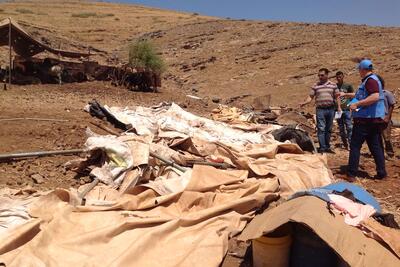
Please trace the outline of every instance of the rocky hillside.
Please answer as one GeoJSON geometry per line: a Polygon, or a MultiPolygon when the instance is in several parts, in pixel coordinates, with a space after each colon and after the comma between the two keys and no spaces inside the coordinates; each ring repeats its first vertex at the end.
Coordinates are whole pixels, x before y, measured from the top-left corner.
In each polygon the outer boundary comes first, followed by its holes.
{"type": "MultiPolygon", "coordinates": [[[[42,41],[66,48],[85,51],[90,46],[97,54],[96,59],[106,63],[108,58],[117,56],[122,62],[127,58],[127,45],[138,38],[150,38],[157,44],[169,67],[165,77],[164,86],[169,90],[174,90],[178,94],[189,94],[226,101],[236,101],[238,105],[252,103],[253,99],[261,95],[272,94],[272,103],[294,105],[307,95],[309,86],[315,81],[317,69],[326,67],[333,71],[341,70],[348,74],[348,80],[354,83],[358,83],[358,76],[353,59],[357,57],[371,57],[376,64],[378,72],[386,78],[388,87],[397,89],[400,79],[396,74],[400,69],[400,28],[390,28],[334,24],[284,23],[261,21],[230,20],[201,16],[195,13],[181,13],[133,5],[77,1],[16,1],[0,4],[1,17],[11,17],[18,21],[42,41]]],[[[4,65],[6,54],[3,47],[1,55],[4,65]]]]}

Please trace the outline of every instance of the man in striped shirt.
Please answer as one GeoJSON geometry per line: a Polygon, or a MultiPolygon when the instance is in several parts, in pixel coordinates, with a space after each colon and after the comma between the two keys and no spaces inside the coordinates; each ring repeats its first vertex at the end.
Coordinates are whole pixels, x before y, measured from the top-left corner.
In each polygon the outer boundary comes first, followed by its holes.
{"type": "Polygon", "coordinates": [[[305,101],[299,105],[302,107],[310,103],[315,98],[316,111],[317,127],[317,133],[319,144],[319,153],[334,153],[330,146],[330,140],[332,127],[335,114],[335,101],[339,95],[339,91],[337,87],[336,83],[329,81],[328,77],[329,73],[329,69],[323,68],[319,70],[318,75],[319,81],[312,87],[309,96],[305,101]]]}

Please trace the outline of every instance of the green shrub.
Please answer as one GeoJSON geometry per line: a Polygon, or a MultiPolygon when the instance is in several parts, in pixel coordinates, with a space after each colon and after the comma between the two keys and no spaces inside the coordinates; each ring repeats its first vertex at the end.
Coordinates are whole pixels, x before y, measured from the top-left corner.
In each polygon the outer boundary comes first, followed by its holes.
{"type": "Polygon", "coordinates": [[[22,8],[17,8],[15,11],[22,14],[33,14],[35,13],[31,10],[22,8]]]}
{"type": "Polygon", "coordinates": [[[115,16],[114,14],[110,13],[104,13],[98,14],[94,12],[84,12],[80,13],[75,13],[71,15],[72,17],[81,18],[97,17],[98,18],[112,17],[115,16]]]}
{"type": "Polygon", "coordinates": [[[129,66],[136,68],[140,68],[160,74],[166,70],[166,65],[161,56],[157,54],[156,48],[154,46],[150,41],[146,40],[139,40],[129,46],[129,66]]]}
{"type": "Polygon", "coordinates": [[[94,12],[83,12],[81,13],[75,13],[70,16],[78,18],[84,18],[95,17],[98,15],[94,12]]]}
{"type": "Polygon", "coordinates": [[[115,15],[111,13],[107,13],[105,14],[98,14],[97,17],[102,18],[107,17],[111,17],[115,16],[115,15]]]}

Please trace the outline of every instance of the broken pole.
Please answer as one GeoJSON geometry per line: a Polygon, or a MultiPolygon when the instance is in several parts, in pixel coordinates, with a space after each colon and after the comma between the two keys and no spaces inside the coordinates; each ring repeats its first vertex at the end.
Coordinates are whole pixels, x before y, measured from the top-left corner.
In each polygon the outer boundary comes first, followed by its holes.
{"type": "Polygon", "coordinates": [[[18,117],[20,118],[0,118],[0,121],[11,121],[28,120],[42,121],[59,122],[69,122],[69,120],[60,119],[56,119],[40,118],[23,117],[18,117]]]}
{"type": "Polygon", "coordinates": [[[12,65],[12,35],[11,37],[12,29],[12,22],[10,17],[9,20],[9,88],[11,88],[12,65]]]}
{"type": "Polygon", "coordinates": [[[85,152],[85,150],[83,149],[72,149],[68,150],[64,150],[46,151],[26,152],[19,153],[1,154],[0,155],[0,160],[8,160],[22,158],[40,157],[45,156],[60,155],[64,155],[79,154],[85,152]]]}

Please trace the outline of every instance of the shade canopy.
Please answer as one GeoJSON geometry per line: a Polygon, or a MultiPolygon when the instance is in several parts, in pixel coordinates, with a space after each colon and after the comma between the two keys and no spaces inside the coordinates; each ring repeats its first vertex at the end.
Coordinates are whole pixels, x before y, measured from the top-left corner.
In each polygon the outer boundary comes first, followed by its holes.
{"type": "Polygon", "coordinates": [[[11,19],[5,19],[0,22],[0,46],[9,46],[9,28],[11,24],[11,45],[14,49],[15,53],[23,57],[30,57],[42,52],[47,51],[51,53],[65,57],[74,58],[86,57],[91,54],[85,53],[68,51],[64,50],[55,49],[47,45],[42,43],[34,38],[28,33],[16,22],[11,19]]]}

